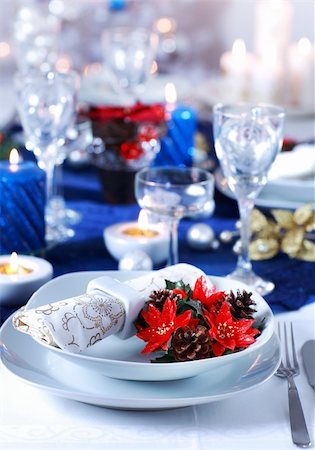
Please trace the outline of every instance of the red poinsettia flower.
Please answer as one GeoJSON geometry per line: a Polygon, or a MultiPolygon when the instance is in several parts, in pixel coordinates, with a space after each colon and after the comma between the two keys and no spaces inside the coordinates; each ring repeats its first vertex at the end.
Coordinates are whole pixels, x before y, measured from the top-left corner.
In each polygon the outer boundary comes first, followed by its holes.
{"type": "Polygon", "coordinates": [[[192,294],[192,299],[198,300],[205,306],[210,310],[212,306],[217,304],[217,303],[221,304],[224,299],[225,299],[226,295],[224,291],[216,291],[215,286],[209,287],[206,279],[202,274],[196,281],[192,294]]]}
{"type": "Polygon", "coordinates": [[[143,154],[143,149],[142,149],[140,144],[136,142],[125,142],[121,144],[120,149],[120,153],[123,158],[127,160],[136,160],[140,158],[143,154]]]}
{"type": "Polygon", "coordinates": [[[247,319],[236,320],[233,318],[228,304],[224,302],[221,307],[218,314],[211,312],[205,311],[205,318],[210,326],[209,334],[211,338],[215,340],[213,344],[213,351],[216,356],[220,356],[224,353],[225,349],[235,350],[235,348],[246,348],[255,341],[255,336],[260,333],[257,329],[251,327],[255,320],[247,319]]]}
{"type": "Polygon", "coordinates": [[[144,348],[141,353],[149,353],[159,349],[166,350],[172,334],[178,327],[183,327],[190,321],[191,315],[191,310],[188,310],[176,317],[176,309],[177,311],[176,301],[167,298],[163,306],[162,313],[150,303],[147,311],[142,311],[143,318],[148,323],[149,327],[142,330],[137,333],[137,336],[141,339],[147,342],[147,344],[144,348]]]}

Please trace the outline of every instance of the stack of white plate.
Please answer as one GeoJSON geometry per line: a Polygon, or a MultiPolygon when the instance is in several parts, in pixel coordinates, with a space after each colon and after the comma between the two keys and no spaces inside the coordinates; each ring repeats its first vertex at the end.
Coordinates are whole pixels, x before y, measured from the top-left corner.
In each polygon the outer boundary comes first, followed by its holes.
{"type": "MultiPolygon", "coordinates": [[[[255,387],[269,379],[278,367],[280,356],[280,347],[274,328],[274,317],[268,305],[262,297],[254,292],[252,297],[257,305],[257,320],[265,319],[265,328],[254,344],[240,352],[215,358],[187,362],[167,363],[151,363],[147,357],[140,354],[143,344],[136,336],[124,341],[113,335],[104,340],[102,344],[95,347],[97,354],[93,354],[93,346],[84,354],[72,354],[36,341],[29,336],[14,330],[10,319],[3,325],[0,334],[2,344],[1,361],[7,369],[25,381],[39,388],[63,397],[83,402],[107,407],[125,409],[166,409],[206,403],[223,399],[255,387]]],[[[34,294],[27,305],[28,308],[40,306],[47,303],[78,295],[84,292],[89,281],[101,275],[110,275],[122,281],[138,276],[144,272],[81,272],[64,275],[49,282],[34,294]]],[[[249,288],[241,283],[228,279],[217,277],[209,277],[217,289],[226,291],[249,288]]]]}

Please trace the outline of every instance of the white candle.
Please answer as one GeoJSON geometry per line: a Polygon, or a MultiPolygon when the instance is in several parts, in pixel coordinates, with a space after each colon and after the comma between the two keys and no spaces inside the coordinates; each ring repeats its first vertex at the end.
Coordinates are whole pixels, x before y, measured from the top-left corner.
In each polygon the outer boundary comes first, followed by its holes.
{"type": "Polygon", "coordinates": [[[286,59],[286,51],[291,32],[291,25],[293,14],[292,6],[289,0],[258,0],[256,6],[255,29],[255,53],[258,58],[258,63],[254,69],[253,78],[253,84],[252,88],[254,93],[255,99],[266,102],[283,102],[285,99],[285,85],[286,59]]]}
{"type": "Polygon", "coordinates": [[[23,255],[18,255],[14,252],[10,255],[6,255],[0,256],[0,304],[9,305],[22,305],[27,302],[31,295],[45,283],[51,279],[53,275],[52,265],[47,261],[43,259],[35,257],[23,255]]]}
{"type": "Polygon", "coordinates": [[[310,40],[304,37],[290,47],[288,51],[288,61],[289,91],[288,93],[289,97],[289,103],[293,105],[313,109],[314,107],[314,77],[315,49],[310,40]]]}
{"type": "Polygon", "coordinates": [[[283,80],[283,69],[277,58],[277,51],[271,46],[268,53],[268,57],[257,58],[252,66],[251,71],[250,96],[253,101],[268,102],[272,103],[275,102],[283,102],[284,87],[283,80]]]}
{"type": "Polygon", "coordinates": [[[105,245],[112,257],[119,261],[126,253],[136,250],[141,250],[147,254],[152,260],[153,264],[159,264],[167,260],[168,252],[169,235],[163,224],[148,224],[145,211],[141,211],[139,215],[138,221],[121,223],[115,224],[106,228],[104,231],[104,239],[105,245]]]}
{"type": "Polygon", "coordinates": [[[228,92],[229,97],[229,101],[236,101],[246,99],[247,95],[248,77],[250,70],[251,60],[252,56],[247,53],[245,42],[241,39],[236,39],[233,44],[231,51],[223,53],[220,59],[220,65],[226,84],[225,88],[228,92]]]}
{"type": "Polygon", "coordinates": [[[256,4],[255,31],[255,53],[263,60],[268,60],[271,48],[275,54],[275,58],[274,60],[281,64],[284,64],[285,53],[289,40],[291,32],[291,25],[293,14],[293,10],[290,1],[286,0],[258,0],[256,4]]]}

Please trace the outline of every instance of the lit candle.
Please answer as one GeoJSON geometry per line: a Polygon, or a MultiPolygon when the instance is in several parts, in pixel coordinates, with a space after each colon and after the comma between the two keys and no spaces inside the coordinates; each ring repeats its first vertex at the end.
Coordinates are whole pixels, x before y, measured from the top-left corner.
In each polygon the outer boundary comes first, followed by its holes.
{"type": "Polygon", "coordinates": [[[53,272],[52,265],[47,261],[43,259],[35,257],[23,255],[19,255],[15,252],[12,252],[11,255],[6,255],[0,256],[0,304],[23,305],[31,296],[35,291],[52,278],[53,272]]]}
{"type": "Polygon", "coordinates": [[[177,105],[177,94],[175,86],[173,83],[166,83],[165,90],[166,110],[168,114],[167,126],[168,128],[166,135],[161,140],[161,148],[155,160],[154,165],[160,165],[191,166],[193,162],[194,150],[194,139],[197,127],[197,115],[194,109],[186,105],[177,105]]]}
{"type": "Polygon", "coordinates": [[[259,0],[256,2],[255,21],[255,52],[260,59],[267,61],[269,58],[271,48],[275,55],[274,60],[277,64],[284,65],[285,54],[291,33],[291,26],[293,15],[293,9],[289,0],[259,0]]]}
{"type": "Polygon", "coordinates": [[[250,62],[252,57],[248,54],[245,43],[242,39],[236,39],[233,44],[231,51],[224,52],[220,59],[220,67],[224,77],[225,87],[227,89],[229,97],[229,101],[237,101],[246,99],[247,95],[248,82],[248,78],[250,70],[250,62]]]}
{"type": "Polygon", "coordinates": [[[16,251],[20,253],[28,253],[45,248],[45,218],[44,214],[45,202],[45,173],[35,163],[28,161],[21,161],[18,153],[16,149],[12,149],[10,153],[9,161],[0,161],[0,194],[0,254],[6,254],[16,251]]]}
{"type": "Polygon", "coordinates": [[[104,239],[105,245],[112,257],[119,261],[126,253],[135,250],[141,250],[147,254],[152,260],[153,264],[159,264],[166,261],[168,253],[169,234],[162,224],[149,224],[147,214],[143,209],[139,215],[138,221],[121,223],[115,224],[106,228],[104,231],[104,239]]]}
{"type": "Polygon", "coordinates": [[[305,37],[303,37],[295,44],[290,47],[288,51],[288,64],[289,86],[289,101],[292,105],[314,109],[314,75],[315,49],[310,40],[305,37]]]}
{"type": "Polygon", "coordinates": [[[286,101],[285,92],[286,58],[286,53],[291,31],[291,26],[293,15],[293,9],[290,0],[257,0],[255,8],[255,32],[254,41],[255,53],[258,59],[258,63],[253,74],[253,82],[254,100],[280,103],[286,101]]]}
{"type": "Polygon", "coordinates": [[[276,50],[272,45],[263,57],[255,59],[255,64],[252,65],[251,70],[250,96],[253,101],[269,102],[274,103],[272,102],[282,103],[284,99],[283,97],[284,93],[283,68],[278,59],[276,50]]]}

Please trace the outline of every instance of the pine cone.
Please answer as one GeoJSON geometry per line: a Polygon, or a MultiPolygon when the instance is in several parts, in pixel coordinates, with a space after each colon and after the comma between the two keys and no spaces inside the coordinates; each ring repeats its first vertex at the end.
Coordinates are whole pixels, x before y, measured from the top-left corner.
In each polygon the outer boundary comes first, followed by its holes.
{"type": "Polygon", "coordinates": [[[150,294],[149,299],[146,303],[149,304],[149,303],[156,307],[159,311],[162,311],[165,302],[167,298],[178,300],[180,300],[181,296],[168,289],[162,289],[164,290],[160,290],[154,291],[150,294]]]}
{"type": "Polygon", "coordinates": [[[172,346],[174,357],[176,361],[188,361],[193,360],[204,359],[210,357],[212,348],[212,342],[208,332],[207,328],[201,325],[197,325],[196,327],[191,328],[188,326],[178,328],[175,332],[172,341],[172,346]]]}
{"type": "Polygon", "coordinates": [[[235,319],[253,319],[253,313],[257,311],[251,306],[256,305],[255,301],[251,299],[252,292],[246,292],[244,289],[242,293],[238,289],[236,295],[231,291],[226,300],[230,307],[231,313],[235,319]]]}

